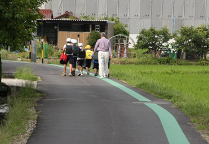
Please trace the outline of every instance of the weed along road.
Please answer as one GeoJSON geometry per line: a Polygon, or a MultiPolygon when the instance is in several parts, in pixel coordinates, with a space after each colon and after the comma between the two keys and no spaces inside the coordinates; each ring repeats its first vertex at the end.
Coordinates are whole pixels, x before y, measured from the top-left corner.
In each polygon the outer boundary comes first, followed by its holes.
{"type": "Polygon", "coordinates": [[[132,87],[124,83],[111,78],[100,79],[92,74],[88,75],[70,77],[61,75],[63,71],[63,66],[31,63],[26,63],[8,61],[2,60],[2,67],[3,73],[14,73],[17,67],[22,67],[28,64],[30,64],[34,70],[36,75],[40,75],[41,79],[38,83],[38,90],[46,94],[37,104],[37,109],[40,113],[38,118],[37,125],[28,141],[28,144],[190,144],[207,144],[207,142],[195,129],[185,114],[174,107],[171,103],[153,96],[138,89],[132,87]]]}

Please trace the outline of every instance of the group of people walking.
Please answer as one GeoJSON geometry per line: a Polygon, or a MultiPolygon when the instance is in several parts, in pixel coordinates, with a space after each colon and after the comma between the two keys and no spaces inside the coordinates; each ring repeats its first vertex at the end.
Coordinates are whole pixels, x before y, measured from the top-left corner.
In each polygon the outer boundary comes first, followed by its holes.
{"type": "Polygon", "coordinates": [[[75,76],[76,65],[77,65],[78,71],[78,76],[82,76],[83,74],[83,67],[85,64],[87,75],[89,75],[91,64],[93,58],[93,67],[95,76],[97,76],[99,71],[99,75],[101,79],[102,78],[109,77],[109,73],[110,59],[112,59],[112,51],[110,42],[107,38],[106,40],[106,34],[104,33],[101,34],[101,39],[98,39],[94,47],[94,49],[92,52],[90,44],[89,46],[88,44],[84,49],[82,43],[78,43],[77,45],[77,41],[78,40],[74,39],[67,38],[67,44],[64,45],[63,50],[66,55],[67,55],[67,60],[65,65],[64,63],[64,71],[61,75],[66,76],[66,69],[68,62],[69,64],[69,69],[70,67],[69,76],[75,76]]]}

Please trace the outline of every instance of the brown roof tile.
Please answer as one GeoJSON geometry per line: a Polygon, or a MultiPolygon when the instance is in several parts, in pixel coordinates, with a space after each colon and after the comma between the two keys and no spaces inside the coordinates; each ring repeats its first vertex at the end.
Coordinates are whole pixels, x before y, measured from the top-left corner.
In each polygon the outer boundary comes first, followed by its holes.
{"type": "Polygon", "coordinates": [[[51,9],[40,9],[39,12],[44,15],[44,19],[52,19],[53,18],[53,14],[51,9]]]}
{"type": "Polygon", "coordinates": [[[70,11],[71,12],[66,11],[65,13],[59,16],[54,18],[55,19],[69,18],[71,16],[75,18],[76,19],[80,19],[78,17],[74,16],[72,12],[70,11]]]}

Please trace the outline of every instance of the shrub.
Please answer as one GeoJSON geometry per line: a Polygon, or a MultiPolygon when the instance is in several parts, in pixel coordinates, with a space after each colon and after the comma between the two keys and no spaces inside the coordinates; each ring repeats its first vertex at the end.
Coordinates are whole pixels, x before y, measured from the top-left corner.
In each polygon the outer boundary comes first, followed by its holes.
{"type": "Polygon", "coordinates": [[[58,51],[58,53],[57,51],[55,55],[57,56],[55,57],[59,59],[61,55],[62,51],[58,51]]]}
{"type": "Polygon", "coordinates": [[[33,70],[30,65],[26,64],[28,65],[25,65],[25,67],[18,67],[15,73],[14,74],[15,78],[19,79],[28,80],[37,81],[38,79],[34,74],[33,70]]]}
{"type": "Polygon", "coordinates": [[[209,62],[203,59],[202,58],[199,62],[198,61],[199,65],[201,65],[205,66],[209,64],[209,62]]]}
{"type": "Polygon", "coordinates": [[[91,31],[93,32],[90,32],[87,38],[87,44],[91,46],[92,49],[95,45],[98,39],[100,39],[101,36],[99,32],[95,31],[91,31]]]}

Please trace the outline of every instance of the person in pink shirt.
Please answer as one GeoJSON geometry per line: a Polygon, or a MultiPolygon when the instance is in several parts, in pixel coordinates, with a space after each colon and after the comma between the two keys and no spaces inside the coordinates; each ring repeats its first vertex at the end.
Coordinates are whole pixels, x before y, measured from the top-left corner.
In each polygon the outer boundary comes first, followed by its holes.
{"type": "Polygon", "coordinates": [[[94,55],[97,50],[98,52],[98,56],[99,68],[99,72],[100,78],[108,77],[108,64],[109,58],[112,59],[112,51],[110,42],[107,38],[106,40],[106,33],[102,33],[101,35],[101,39],[97,40],[97,41],[94,48],[94,55]]]}

